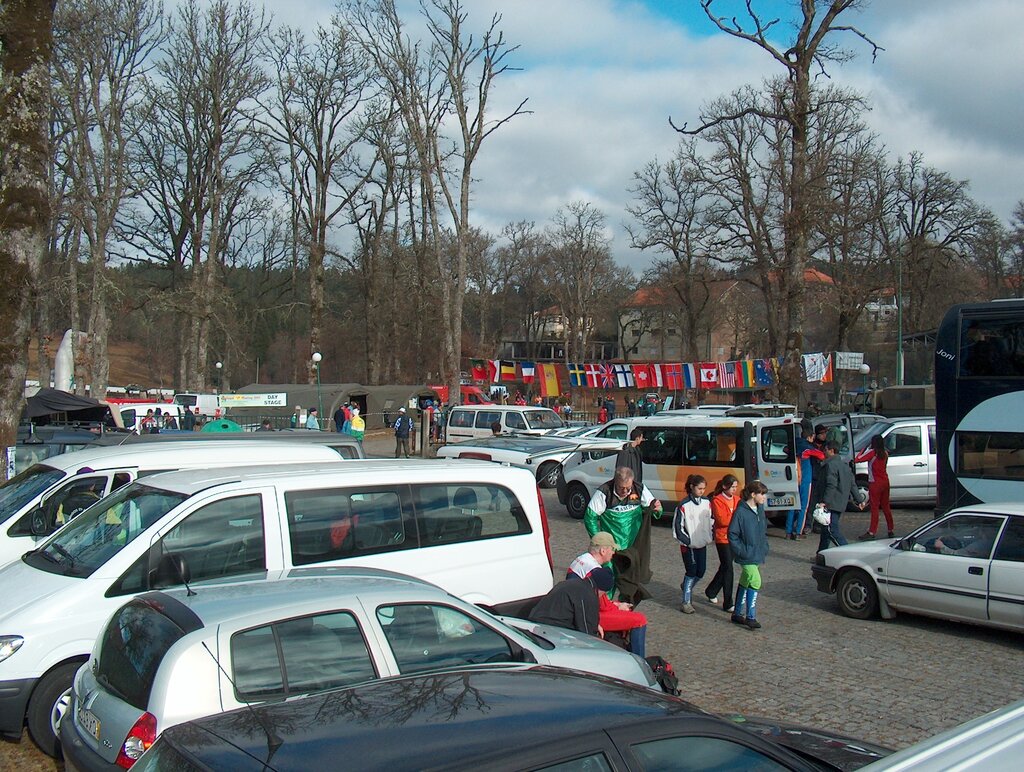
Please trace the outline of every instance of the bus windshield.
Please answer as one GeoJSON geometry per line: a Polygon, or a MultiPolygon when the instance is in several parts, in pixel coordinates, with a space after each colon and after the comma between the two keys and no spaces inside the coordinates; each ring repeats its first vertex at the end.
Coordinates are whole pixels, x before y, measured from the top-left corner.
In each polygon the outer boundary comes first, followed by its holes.
{"type": "Polygon", "coordinates": [[[82,512],[37,549],[24,556],[25,562],[39,569],[70,576],[85,577],[89,576],[127,545],[185,499],[185,495],[134,482],[118,490],[82,512]]]}
{"type": "Polygon", "coordinates": [[[0,522],[4,522],[20,510],[33,499],[51,487],[57,482],[65,477],[66,473],[58,469],[42,464],[35,464],[14,477],[0,487],[0,522]]]}

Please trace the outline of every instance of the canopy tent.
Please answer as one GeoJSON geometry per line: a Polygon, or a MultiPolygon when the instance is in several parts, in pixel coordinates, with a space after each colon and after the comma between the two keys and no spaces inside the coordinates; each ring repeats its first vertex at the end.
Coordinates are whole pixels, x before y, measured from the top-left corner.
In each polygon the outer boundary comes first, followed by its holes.
{"type": "Polygon", "coordinates": [[[312,407],[318,407],[322,403],[323,413],[320,417],[321,426],[326,429],[333,429],[333,413],[345,402],[355,403],[359,408],[368,429],[385,427],[385,416],[392,421],[400,407],[414,405],[420,409],[428,399],[438,403],[438,394],[427,385],[390,385],[367,386],[356,383],[322,383],[318,389],[316,384],[251,384],[237,389],[237,393],[251,394],[270,393],[287,393],[287,404],[283,407],[251,407],[231,408],[230,415],[242,423],[248,423],[250,417],[276,417],[291,416],[299,407],[304,414],[312,407]]]}
{"type": "Polygon", "coordinates": [[[100,423],[110,426],[122,427],[119,411],[112,409],[110,404],[104,401],[94,399],[51,388],[39,388],[35,394],[27,396],[21,419],[30,421],[35,424],[79,422],[86,423],[100,423]]]}

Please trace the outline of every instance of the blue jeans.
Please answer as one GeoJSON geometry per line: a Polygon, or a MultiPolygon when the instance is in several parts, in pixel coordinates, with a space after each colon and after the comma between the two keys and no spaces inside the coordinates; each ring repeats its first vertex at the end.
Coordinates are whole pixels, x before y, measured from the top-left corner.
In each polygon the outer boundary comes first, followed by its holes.
{"type": "Polygon", "coordinates": [[[799,486],[800,509],[791,510],[787,513],[786,530],[786,534],[800,534],[805,526],[807,516],[811,483],[811,476],[807,474],[806,479],[802,479],[799,486]]]}
{"type": "Polygon", "coordinates": [[[633,628],[629,631],[629,648],[632,653],[636,654],[642,658],[645,657],[646,645],[645,646],[647,628],[645,624],[644,626],[633,628]]]}
{"type": "Polygon", "coordinates": [[[829,526],[821,526],[818,552],[833,546],[833,541],[840,546],[845,545],[848,543],[842,532],[840,522],[842,511],[830,510],[831,518],[831,522],[829,526]]]}

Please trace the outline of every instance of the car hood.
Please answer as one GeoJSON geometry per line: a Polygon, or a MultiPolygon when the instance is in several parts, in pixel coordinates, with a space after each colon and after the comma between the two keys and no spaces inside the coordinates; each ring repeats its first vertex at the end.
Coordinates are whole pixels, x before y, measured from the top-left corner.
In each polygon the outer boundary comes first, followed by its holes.
{"type": "Polygon", "coordinates": [[[741,725],[748,730],[815,762],[846,772],[859,769],[893,753],[892,749],[855,739],[819,728],[813,728],[762,718],[735,714],[722,716],[741,725]]]}
{"type": "MultiPolygon", "coordinates": [[[[64,613],[64,600],[61,596],[71,589],[82,585],[83,579],[49,572],[33,568],[19,559],[0,568],[0,584],[4,589],[3,598],[0,602],[0,627],[8,626],[16,619],[24,623],[20,615],[23,611],[35,619],[52,617],[54,607],[60,608],[59,614],[64,613]]],[[[0,632],[8,633],[13,631],[3,628],[0,632]]]]}
{"type": "Polygon", "coordinates": [[[826,549],[822,553],[827,565],[836,565],[848,563],[852,561],[872,564],[886,559],[893,551],[892,546],[898,539],[885,539],[866,542],[859,542],[826,549]]]}

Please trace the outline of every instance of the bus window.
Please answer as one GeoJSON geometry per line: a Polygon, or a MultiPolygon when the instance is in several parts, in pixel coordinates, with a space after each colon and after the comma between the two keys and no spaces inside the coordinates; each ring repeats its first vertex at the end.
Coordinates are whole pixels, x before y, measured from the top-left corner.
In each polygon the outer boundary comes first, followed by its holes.
{"type": "Polygon", "coordinates": [[[763,461],[780,463],[793,462],[794,454],[791,430],[785,426],[762,427],[761,434],[761,456],[763,461]]]}
{"type": "Polygon", "coordinates": [[[644,428],[645,441],[640,445],[643,463],[658,465],[680,465],[684,463],[683,449],[684,441],[684,431],[680,428],[650,429],[644,428]]]}
{"type": "Polygon", "coordinates": [[[961,333],[960,376],[1003,377],[1024,377],[1024,318],[999,318],[964,319],[961,333]]]}
{"type": "Polygon", "coordinates": [[[685,455],[687,463],[702,465],[723,466],[735,466],[737,462],[737,449],[739,445],[739,436],[740,430],[735,428],[711,428],[705,429],[693,427],[689,427],[686,432],[685,455]]]}
{"type": "Polygon", "coordinates": [[[1000,432],[958,432],[956,436],[957,454],[957,471],[960,477],[976,478],[1024,480],[1024,460],[1020,456],[1019,449],[1024,447],[1024,433],[1000,432]]]}

